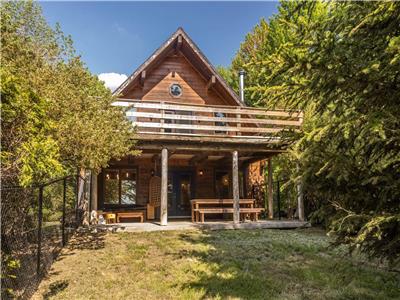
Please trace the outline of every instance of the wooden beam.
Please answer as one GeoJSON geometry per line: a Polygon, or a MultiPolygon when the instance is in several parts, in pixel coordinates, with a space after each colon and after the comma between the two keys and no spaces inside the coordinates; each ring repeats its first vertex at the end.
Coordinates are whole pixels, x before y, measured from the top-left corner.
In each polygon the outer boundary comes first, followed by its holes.
{"type": "MultiPolygon", "coordinates": [[[[200,131],[198,130],[209,131],[217,131],[242,133],[246,132],[259,133],[276,133],[286,130],[283,128],[279,127],[272,128],[250,127],[243,127],[223,126],[209,125],[187,124],[166,123],[142,122],[134,122],[135,125],[140,128],[178,129],[189,130],[193,130],[200,131]]],[[[139,134],[144,130],[138,130],[139,134]]]]}
{"type": "Polygon", "coordinates": [[[202,163],[203,161],[207,160],[209,154],[207,153],[201,152],[203,153],[197,154],[192,158],[190,159],[189,164],[190,165],[194,165],[202,163]]]}
{"type": "Polygon", "coordinates": [[[206,89],[208,90],[212,87],[213,87],[216,82],[216,76],[214,75],[212,75],[207,84],[206,89]]]}
{"type": "MultiPolygon", "coordinates": [[[[275,139],[270,137],[254,136],[237,137],[228,135],[224,136],[202,134],[202,135],[195,134],[173,133],[144,132],[143,132],[134,136],[135,140],[144,141],[156,142],[158,141],[162,142],[167,141],[178,141],[182,144],[189,144],[195,142],[199,142],[203,144],[207,143],[215,143],[219,145],[224,144],[229,145],[234,145],[242,143],[249,145],[263,145],[265,146],[277,144],[281,146],[284,145],[283,141],[279,139],[275,139]]],[[[251,151],[257,151],[259,150],[254,150],[250,147],[246,152],[251,151]]],[[[275,149],[279,151],[283,149],[275,149]]]]}
{"type": "MultiPolygon", "coordinates": [[[[301,179],[300,178],[297,184],[297,193],[298,211],[298,217],[300,221],[305,221],[304,209],[303,192],[301,179]]],[[[297,167],[299,170],[299,165],[297,167]]]]}
{"type": "Polygon", "coordinates": [[[232,185],[233,207],[233,223],[238,224],[239,224],[240,220],[240,214],[239,193],[239,156],[237,151],[236,150],[232,152],[232,185]]]}
{"type": "Polygon", "coordinates": [[[164,115],[164,116],[160,113],[153,112],[131,111],[126,112],[126,116],[131,117],[139,117],[155,119],[185,120],[192,121],[218,122],[233,123],[241,123],[261,125],[271,125],[294,126],[300,126],[302,122],[298,121],[286,120],[273,119],[247,118],[242,118],[234,117],[236,118],[226,117],[212,117],[200,115],[194,115],[172,114],[164,115]]]}
{"type": "Polygon", "coordinates": [[[232,181],[233,201],[233,209],[234,207],[233,220],[234,224],[238,224],[240,221],[240,213],[239,192],[239,176],[238,155],[238,151],[233,151],[232,154],[232,181]]]}
{"type": "Polygon", "coordinates": [[[175,50],[175,53],[177,53],[181,50],[183,42],[183,38],[182,35],[179,35],[177,39],[175,50]]]}
{"type": "Polygon", "coordinates": [[[168,213],[168,188],[167,190],[168,184],[168,150],[164,147],[161,152],[161,202],[160,207],[161,212],[160,215],[160,225],[165,226],[167,225],[168,213]]]}
{"type": "MultiPolygon", "coordinates": [[[[232,106],[216,105],[206,105],[182,103],[157,101],[146,100],[146,101],[126,99],[118,99],[114,104],[116,106],[122,106],[140,108],[156,109],[161,109],[181,111],[204,112],[211,112],[209,113],[219,112],[227,114],[237,114],[238,112],[237,107],[232,106]]],[[[258,108],[247,107],[240,109],[240,114],[243,115],[271,116],[280,117],[299,118],[302,116],[301,111],[273,110],[266,110],[258,108]]]]}
{"type": "Polygon", "coordinates": [[[146,70],[145,70],[141,72],[140,79],[140,86],[142,87],[144,86],[144,82],[146,78],[146,70]]]}
{"type": "Polygon", "coordinates": [[[270,157],[268,160],[268,183],[267,187],[268,189],[267,193],[268,197],[268,215],[269,219],[273,219],[273,184],[272,165],[272,160],[270,157]]]}
{"type": "MultiPolygon", "coordinates": [[[[257,151],[263,153],[270,154],[271,156],[286,152],[285,150],[279,149],[270,149],[266,148],[266,145],[239,144],[238,145],[226,144],[191,144],[180,142],[174,143],[168,143],[168,148],[168,149],[172,150],[181,151],[190,151],[197,152],[201,151],[218,152],[230,152],[234,150],[245,151],[257,151]]],[[[144,142],[140,141],[135,147],[140,150],[160,150],[167,145],[166,141],[161,141],[158,143],[152,143],[144,142]]]]}

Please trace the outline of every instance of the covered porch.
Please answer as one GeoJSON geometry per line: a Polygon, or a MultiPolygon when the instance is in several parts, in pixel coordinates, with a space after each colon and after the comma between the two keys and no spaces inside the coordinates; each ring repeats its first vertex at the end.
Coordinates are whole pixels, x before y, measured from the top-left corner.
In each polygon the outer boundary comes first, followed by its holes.
{"type": "Polygon", "coordinates": [[[217,221],[232,222],[236,224],[253,222],[257,223],[266,218],[273,220],[275,211],[272,187],[272,162],[271,157],[277,152],[199,151],[180,150],[171,148],[162,148],[160,152],[155,149],[142,149],[142,155],[135,157],[127,157],[119,161],[110,162],[110,167],[102,171],[93,182],[96,186],[91,190],[97,190],[96,196],[92,198],[90,211],[95,210],[101,213],[108,213],[115,214],[112,223],[149,222],[163,226],[167,225],[170,220],[183,220],[195,223],[204,224],[217,221]],[[266,188],[261,197],[254,192],[254,184],[266,188]],[[141,216],[137,214],[128,214],[134,212],[143,212],[141,216]]]}
{"type": "MultiPolygon", "coordinates": [[[[234,225],[250,218],[255,221],[263,211],[270,220],[274,219],[273,194],[272,157],[286,151],[287,142],[286,137],[288,133],[298,130],[302,122],[302,111],[266,111],[261,109],[215,105],[198,105],[159,101],[149,101],[120,99],[114,104],[126,107],[126,115],[137,127],[137,148],[142,151],[141,155],[134,157],[128,156],[121,160],[110,162],[110,167],[103,170],[93,182],[96,186],[91,189],[98,192],[91,202],[91,210],[115,213],[113,221],[118,222],[118,213],[128,219],[133,216],[124,212],[143,211],[143,219],[152,222],[157,220],[161,226],[166,226],[169,219],[183,219],[206,222],[212,219],[233,220],[234,225]],[[255,183],[268,187],[263,199],[256,198],[253,187],[255,183]],[[206,199],[215,202],[209,205],[193,206],[191,201],[206,199]],[[253,202],[244,206],[240,204],[246,199],[253,202]]],[[[298,219],[304,221],[304,216],[301,193],[298,195],[298,219]]]]}

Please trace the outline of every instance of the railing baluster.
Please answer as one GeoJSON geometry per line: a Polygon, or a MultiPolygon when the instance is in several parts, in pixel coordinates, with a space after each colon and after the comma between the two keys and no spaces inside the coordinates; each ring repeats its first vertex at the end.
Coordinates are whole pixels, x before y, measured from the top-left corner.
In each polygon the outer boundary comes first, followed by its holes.
{"type": "Polygon", "coordinates": [[[241,113],[240,111],[241,107],[239,107],[237,108],[238,112],[236,115],[237,121],[236,125],[239,130],[236,134],[236,135],[240,136],[241,134],[241,130],[240,132],[241,126],[241,121],[240,123],[241,119],[240,121],[241,117],[241,113]]]}
{"type": "Polygon", "coordinates": [[[187,134],[195,136],[217,135],[223,138],[225,137],[241,139],[246,138],[257,138],[271,140],[278,140],[279,137],[272,139],[272,134],[280,132],[287,129],[298,131],[301,127],[303,119],[302,111],[266,110],[258,108],[246,107],[215,105],[205,105],[173,102],[169,101],[147,101],[124,99],[118,99],[118,105],[126,107],[134,107],[139,110],[126,112],[128,117],[137,117],[135,124],[139,127],[138,134],[160,134],[164,136],[187,134]],[[220,122],[225,124],[222,134],[220,126],[215,126],[220,122]],[[216,117],[215,113],[220,113],[222,117],[216,117]],[[168,113],[170,111],[175,113],[168,113]]]}
{"type": "Polygon", "coordinates": [[[160,132],[165,132],[165,130],[163,126],[164,126],[165,118],[165,111],[163,107],[164,106],[164,102],[162,100],[161,105],[160,111],[161,117],[160,121],[161,125],[160,132]]]}

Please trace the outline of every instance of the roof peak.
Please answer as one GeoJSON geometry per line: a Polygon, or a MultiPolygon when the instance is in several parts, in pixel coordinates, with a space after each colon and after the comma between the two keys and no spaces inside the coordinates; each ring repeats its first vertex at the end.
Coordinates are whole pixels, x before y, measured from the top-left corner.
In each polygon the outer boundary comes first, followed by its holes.
{"type": "Polygon", "coordinates": [[[211,63],[181,26],[179,26],[176,31],[172,33],[169,37],[159,48],[155,50],[149,58],[141,65],[137,68],[135,72],[130,75],[113,93],[115,95],[121,94],[127,87],[139,77],[139,74],[150,66],[155,63],[156,59],[163,53],[176,44],[176,40],[180,34],[185,39],[188,45],[191,50],[205,66],[209,71],[209,73],[216,77],[228,94],[235,102],[241,106],[243,106],[243,104],[239,99],[237,95],[221,76],[218,73],[211,63]]]}

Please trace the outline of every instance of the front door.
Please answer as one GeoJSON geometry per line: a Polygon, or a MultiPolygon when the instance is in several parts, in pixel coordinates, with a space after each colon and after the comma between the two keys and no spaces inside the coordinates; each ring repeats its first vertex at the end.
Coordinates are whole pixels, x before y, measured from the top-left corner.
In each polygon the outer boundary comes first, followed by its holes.
{"type": "Polygon", "coordinates": [[[180,216],[190,216],[190,201],[193,197],[194,193],[193,180],[193,173],[190,171],[170,171],[168,178],[168,213],[169,217],[180,216]]]}

